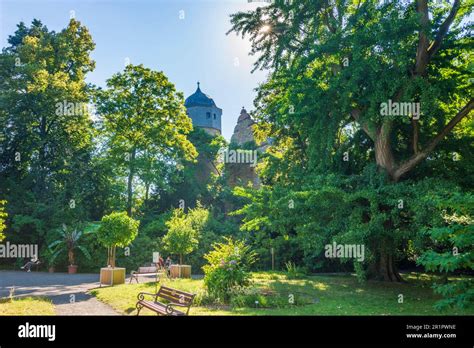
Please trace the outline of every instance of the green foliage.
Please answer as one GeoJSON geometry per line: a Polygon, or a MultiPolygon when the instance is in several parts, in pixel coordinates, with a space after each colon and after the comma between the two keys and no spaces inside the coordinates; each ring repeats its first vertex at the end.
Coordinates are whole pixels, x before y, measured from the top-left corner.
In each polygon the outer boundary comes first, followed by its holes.
{"type": "Polygon", "coordinates": [[[193,144],[199,155],[196,162],[187,161],[183,163],[183,168],[172,177],[169,187],[160,193],[155,204],[165,210],[169,209],[171,206],[175,206],[181,199],[185,202],[187,208],[194,208],[197,202],[200,202],[206,206],[214,205],[216,207],[220,206],[219,195],[223,189],[220,177],[210,172],[211,168],[223,173],[223,165],[217,162],[218,150],[226,146],[226,140],[220,135],[213,136],[199,128],[194,128],[188,135],[189,141],[193,144]]]}
{"type": "Polygon", "coordinates": [[[287,279],[298,279],[305,278],[305,271],[302,267],[298,266],[293,262],[289,261],[285,263],[287,274],[287,279]]]}
{"type": "Polygon", "coordinates": [[[90,259],[91,256],[88,250],[82,245],[80,245],[82,236],[84,232],[77,227],[73,229],[64,225],[59,231],[60,239],[57,240],[48,245],[49,253],[47,253],[48,263],[52,266],[55,262],[57,257],[63,253],[67,253],[69,265],[76,265],[75,251],[80,250],[86,258],[90,259]]]}
{"type": "Polygon", "coordinates": [[[131,243],[136,237],[138,233],[138,229],[140,222],[128,216],[126,212],[114,212],[103,217],[101,221],[100,227],[97,232],[97,239],[104,247],[125,247],[131,243]]]}
{"type": "Polygon", "coordinates": [[[6,201],[2,200],[4,201],[0,201],[0,243],[5,237],[5,235],[3,233],[6,227],[5,223],[6,217],[7,219],[7,214],[4,209],[5,209],[6,201]]]}
{"type": "Polygon", "coordinates": [[[471,194],[458,194],[446,200],[436,200],[437,207],[442,211],[442,222],[424,230],[424,234],[430,238],[431,242],[428,246],[428,250],[424,251],[422,255],[418,258],[417,262],[425,267],[428,271],[441,272],[444,276],[444,282],[433,284],[435,292],[443,296],[443,300],[439,301],[436,305],[438,309],[444,309],[450,306],[456,306],[463,308],[473,305],[474,299],[474,283],[473,279],[468,279],[448,281],[448,275],[454,272],[474,270],[474,226],[473,222],[474,204],[474,196],[471,194]]]}
{"type": "Polygon", "coordinates": [[[183,262],[183,256],[189,254],[198,246],[199,240],[199,229],[208,217],[204,215],[199,216],[195,214],[190,216],[196,218],[188,218],[181,209],[176,209],[170,219],[166,223],[168,230],[167,234],[163,238],[163,244],[167,251],[179,255],[181,265],[183,262]]]}
{"type": "Polygon", "coordinates": [[[250,283],[250,277],[249,269],[256,259],[256,255],[243,241],[235,240],[227,236],[224,242],[213,244],[213,250],[204,256],[208,263],[203,268],[205,274],[204,281],[210,296],[215,299],[226,302],[230,299],[231,290],[236,287],[247,287],[250,283]]]}
{"type": "Polygon", "coordinates": [[[52,32],[36,18],[29,26],[19,23],[15,32],[8,39],[8,44],[0,54],[0,192],[5,193],[5,199],[9,202],[8,211],[11,218],[7,231],[13,243],[34,243],[44,248],[46,235],[61,224],[72,225],[78,221],[88,221],[90,212],[100,212],[100,207],[96,203],[101,196],[95,190],[98,175],[94,176],[91,161],[93,147],[92,140],[94,133],[93,124],[87,107],[89,100],[89,87],[85,80],[87,73],[93,70],[96,63],[89,57],[95,45],[86,27],[72,18],[65,28],[52,32]],[[70,110],[60,108],[66,104],[75,106],[70,110]]]}
{"type": "Polygon", "coordinates": [[[144,188],[145,193],[143,198],[148,200],[151,186],[158,190],[167,188],[167,184],[176,173],[175,169],[182,160],[193,160],[197,155],[195,148],[186,136],[192,129],[191,119],[186,115],[182,93],[176,91],[175,87],[162,72],[154,71],[143,66],[128,65],[123,72],[113,75],[107,82],[107,90],[99,89],[96,93],[97,110],[103,119],[102,135],[106,144],[106,155],[117,175],[127,177],[127,212],[131,215],[135,205],[134,196],[136,192],[135,176],[139,179],[144,188]]]}
{"type": "MultiPolygon", "coordinates": [[[[434,198],[445,199],[461,192],[456,186],[441,180],[426,179],[418,182],[406,181],[396,184],[386,183],[381,175],[368,170],[364,175],[341,176],[331,175],[307,177],[299,190],[277,185],[270,187],[264,186],[257,192],[240,188],[234,190],[235,194],[246,199],[246,204],[235,213],[243,216],[242,230],[250,232],[252,244],[257,248],[262,245],[281,245],[283,240],[290,251],[285,255],[300,255],[294,258],[289,256],[286,260],[302,260],[302,265],[313,271],[319,269],[332,270],[352,270],[351,263],[358,262],[356,270],[362,279],[369,277],[376,277],[381,260],[389,256],[397,260],[401,259],[407,254],[407,250],[416,255],[425,247],[419,239],[419,232],[426,226],[441,221],[441,212],[434,204],[434,198]],[[365,259],[363,263],[347,259],[333,260],[324,257],[324,246],[335,241],[339,244],[361,244],[365,246],[365,259]]],[[[276,256],[281,251],[275,249],[276,256]]]]}
{"type": "MultiPolygon", "coordinates": [[[[271,5],[231,15],[232,31],[250,38],[253,53],[258,57],[254,68],[269,69],[268,80],[258,87],[255,112],[257,135],[260,140],[273,139],[259,168],[265,187],[252,198],[253,203],[239,211],[245,215],[243,229],[253,232],[252,238],[264,248],[270,246],[269,239],[283,249],[286,257],[294,254],[312,269],[330,266],[336,262],[319,258],[322,245],[329,242],[364,244],[368,253],[366,263],[357,266],[359,274],[389,281],[401,281],[396,265],[404,256],[407,245],[425,225],[417,219],[436,220],[440,215],[428,216],[414,209],[418,202],[425,202],[423,188],[434,190],[421,182],[427,178],[437,178],[431,183],[441,182],[440,192],[449,186],[442,183],[446,180],[472,190],[473,129],[469,116],[473,111],[472,84],[468,82],[472,74],[471,26],[463,24],[473,10],[468,1],[451,6],[428,1],[427,24],[422,21],[424,14],[421,7],[409,2],[352,1],[326,2],[301,1],[274,1],[271,5]],[[420,108],[419,120],[412,115],[382,115],[381,105],[387,101],[417,103],[420,108]],[[292,211],[287,207],[291,198],[299,208],[292,211]],[[404,209],[397,209],[397,200],[406,202],[404,209]],[[457,160],[453,162],[453,151],[457,154],[457,160]]],[[[249,191],[240,196],[254,194],[249,191]]]]}

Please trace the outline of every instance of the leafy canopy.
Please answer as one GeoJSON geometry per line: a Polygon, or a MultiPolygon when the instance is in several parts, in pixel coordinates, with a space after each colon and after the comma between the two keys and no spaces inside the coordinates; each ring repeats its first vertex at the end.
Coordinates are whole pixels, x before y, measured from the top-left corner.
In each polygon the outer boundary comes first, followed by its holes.
{"type": "Polygon", "coordinates": [[[138,233],[138,229],[140,222],[128,216],[126,212],[114,212],[103,217],[101,221],[101,224],[97,232],[97,237],[100,243],[106,247],[124,247],[130,244],[136,237],[138,233]]]}
{"type": "Polygon", "coordinates": [[[200,217],[194,214],[192,218],[188,218],[181,209],[175,209],[170,219],[166,223],[168,231],[163,238],[163,243],[166,249],[170,252],[180,255],[180,263],[183,263],[183,256],[188,254],[195,250],[199,242],[199,230],[202,225],[203,219],[207,219],[206,215],[200,217]]]}

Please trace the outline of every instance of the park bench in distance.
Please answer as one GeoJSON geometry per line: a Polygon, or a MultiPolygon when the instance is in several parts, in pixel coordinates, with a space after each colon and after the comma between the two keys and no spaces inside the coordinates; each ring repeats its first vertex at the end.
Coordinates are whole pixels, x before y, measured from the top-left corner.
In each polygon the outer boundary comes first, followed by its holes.
{"type": "Polygon", "coordinates": [[[137,295],[138,301],[136,305],[137,311],[137,317],[143,307],[145,307],[155,312],[159,315],[172,316],[184,316],[188,315],[191,305],[192,305],[195,294],[188,293],[183,291],[171,288],[162,285],[156,294],[142,292],[137,295]],[[145,295],[151,296],[155,300],[145,300],[145,295]],[[158,301],[158,298],[170,302],[168,303],[163,303],[158,301]],[[175,309],[181,306],[182,310],[175,309]]]}
{"type": "Polygon", "coordinates": [[[131,284],[134,279],[135,279],[138,284],[139,282],[138,280],[139,276],[148,276],[152,275],[156,276],[159,281],[158,274],[159,274],[163,273],[167,275],[167,274],[166,270],[158,268],[159,267],[153,266],[149,266],[151,267],[139,267],[138,271],[132,271],[130,275],[130,279],[129,283],[131,284]]]}

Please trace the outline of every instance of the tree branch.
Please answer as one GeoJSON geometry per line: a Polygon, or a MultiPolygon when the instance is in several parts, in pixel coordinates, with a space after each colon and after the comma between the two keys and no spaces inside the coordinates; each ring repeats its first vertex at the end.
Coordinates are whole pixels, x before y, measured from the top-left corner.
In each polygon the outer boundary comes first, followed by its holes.
{"type": "Polygon", "coordinates": [[[454,20],[460,7],[460,0],[455,0],[449,14],[445,20],[440,27],[437,34],[434,42],[430,46],[428,50],[428,56],[429,56],[428,60],[432,58],[440,48],[442,41],[449,29],[449,28],[454,20]]]}
{"type": "Polygon", "coordinates": [[[394,181],[398,181],[399,178],[414,168],[418,164],[429,156],[429,155],[443,138],[465,117],[474,109],[474,99],[471,99],[458,113],[455,117],[452,118],[438,134],[431,141],[425,148],[416,154],[415,154],[409,159],[398,167],[395,171],[393,177],[394,181]]]}
{"type": "Polygon", "coordinates": [[[360,114],[363,112],[359,109],[355,109],[351,111],[351,115],[353,118],[361,127],[370,138],[374,141],[375,141],[376,135],[375,130],[370,128],[367,122],[362,123],[360,119],[360,114]]]}
{"type": "Polygon", "coordinates": [[[428,42],[427,32],[429,28],[429,22],[428,5],[427,0],[417,0],[416,5],[416,9],[417,13],[421,16],[420,21],[420,27],[419,38],[416,56],[415,71],[415,75],[424,75],[426,67],[428,63],[428,50],[429,40],[428,42]]]}

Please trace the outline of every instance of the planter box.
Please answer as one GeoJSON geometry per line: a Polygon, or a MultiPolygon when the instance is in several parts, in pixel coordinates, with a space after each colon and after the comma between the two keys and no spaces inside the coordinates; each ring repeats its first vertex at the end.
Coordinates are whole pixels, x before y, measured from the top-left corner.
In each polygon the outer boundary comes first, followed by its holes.
{"type": "Polygon", "coordinates": [[[171,265],[170,270],[170,274],[171,278],[191,278],[191,266],[189,265],[171,265]]]}
{"type": "Polygon", "coordinates": [[[100,284],[109,285],[125,284],[125,274],[126,270],[125,268],[121,268],[115,267],[116,268],[109,267],[105,267],[100,269],[100,284]]]}

